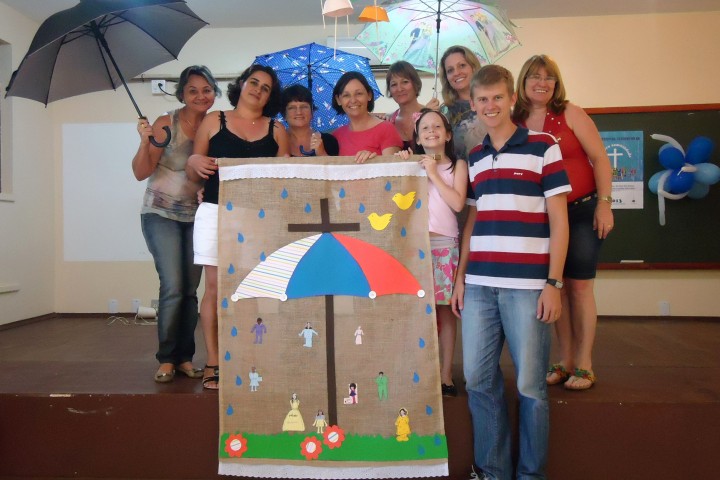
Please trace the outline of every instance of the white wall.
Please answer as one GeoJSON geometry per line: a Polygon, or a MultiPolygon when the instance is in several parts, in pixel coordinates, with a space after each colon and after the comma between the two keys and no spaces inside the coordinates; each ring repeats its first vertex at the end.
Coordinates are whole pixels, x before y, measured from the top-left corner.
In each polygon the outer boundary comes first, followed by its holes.
{"type": "MultiPolygon", "coordinates": [[[[56,191],[53,181],[59,164],[53,146],[52,117],[42,104],[18,99],[10,98],[1,100],[4,109],[12,110],[11,125],[4,124],[3,129],[9,127],[9,137],[2,140],[12,146],[10,151],[3,149],[3,162],[12,162],[10,180],[12,184],[10,193],[0,193],[0,288],[20,286],[17,292],[0,293],[0,324],[41,315],[55,311],[55,264],[54,247],[56,240],[55,215],[56,191]]],[[[11,45],[12,69],[16,68],[27,49],[38,26],[0,2],[0,39],[11,45]]],[[[2,95],[9,79],[1,78],[2,95]]]]}
{"type": "MultiPolygon", "coordinates": [[[[123,91],[96,93],[55,102],[46,111],[38,103],[14,98],[15,124],[23,126],[12,136],[15,143],[16,186],[25,189],[24,203],[0,204],[0,283],[16,281],[24,285],[20,293],[0,294],[0,324],[49,312],[106,312],[108,298],[118,298],[121,311],[130,311],[131,298],[140,298],[144,304],[157,297],[157,277],[151,262],[68,262],[63,257],[63,236],[62,125],[68,123],[133,123],[136,114],[123,91]],[[47,133],[47,144],[33,140],[39,126],[47,133]],[[14,272],[22,272],[30,265],[39,265],[26,273],[5,274],[7,265],[14,272]],[[33,134],[24,132],[32,125],[33,134]],[[21,217],[28,225],[20,227],[21,217]],[[24,179],[32,172],[34,179],[24,179]],[[4,225],[13,225],[9,232],[4,225]]],[[[559,62],[572,100],[584,107],[710,103],[720,103],[717,81],[720,76],[720,11],[690,14],[644,15],[517,20],[518,34],[523,44],[498,62],[516,73],[526,58],[537,53],[549,53],[559,62]]],[[[720,271],[678,271],[650,272],[602,271],[597,280],[598,313],[605,315],[658,315],[658,300],[670,300],[672,316],[720,316],[720,302],[716,299],[720,286],[720,271]]],[[[207,64],[216,75],[237,74],[258,55],[313,41],[323,44],[330,31],[319,26],[286,28],[203,29],[191,39],[181,53],[179,60],[157,67],[148,73],[175,76],[188,64],[207,64]]],[[[13,56],[14,69],[27,49],[28,35],[37,28],[0,3],[0,30],[17,49],[13,56]]],[[[173,101],[151,95],[149,85],[134,83],[130,86],[146,116],[153,118],[176,105],[173,101]]],[[[377,102],[376,111],[390,111],[395,103],[384,98],[377,102]]],[[[422,102],[430,98],[433,79],[425,77],[422,102]]],[[[127,235],[138,235],[139,220],[124,226],[127,235]]],[[[88,182],[107,182],[109,189],[114,185],[112,178],[87,178],[88,182]]],[[[108,161],[111,152],[98,152],[97,162],[108,161]]],[[[215,107],[230,108],[224,98],[215,107]]],[[[129,173],[131,158],[113,160],[126,162],[129,173]]],[[[384,76],[377,81],[384,84],[384,76]]]]}

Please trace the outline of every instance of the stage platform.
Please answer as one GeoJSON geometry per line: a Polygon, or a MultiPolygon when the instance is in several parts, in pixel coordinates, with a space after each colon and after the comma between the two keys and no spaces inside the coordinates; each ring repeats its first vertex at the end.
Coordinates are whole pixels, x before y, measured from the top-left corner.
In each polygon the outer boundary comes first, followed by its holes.
{"type": "MultiPolygon", "coordinates": [[[[107,479],[204,479],[229,478],[217,476],[218,405],[216,393],[203,391],[200,381],[178,376],[173,383],[162,385],[154,383],[156,327],[118,321],[109,324],[107,317],[50,317],[0,328],[0,479],[102,478],[107,479]]],[[[551,442],[548,472],[552,480],[584,480],[705,479],[716,478],[720,469],[720,319],[630,319],[602,318],[599,324],[595,352],[595,371],[599,379],[593,390],[574,392],[551,386],[551,442]]],[[[472,458],[471,428],[465,393],[458,397],[443,399],[450,458],[450,479],[467,479],[472,458]]],[[[513,388],[513,368],[506,354],[503,363],[508,388],[513,388]]],[[[202,338],[198,338],[197,366],[204,363],[202,338]]]]}

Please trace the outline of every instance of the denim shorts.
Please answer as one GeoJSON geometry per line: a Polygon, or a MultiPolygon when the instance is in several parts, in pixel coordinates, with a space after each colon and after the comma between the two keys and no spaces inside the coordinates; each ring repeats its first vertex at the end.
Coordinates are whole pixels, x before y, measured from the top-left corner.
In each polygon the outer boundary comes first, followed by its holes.
{"type": "Polygon", "coordinates": [[[593,229],[594,215],[598,200],[594,193],[588,200],[580,199],[568,204],[569,232],[569,242],[563,277],[580,280],[594,279],[596,275],[599,253],[603,240],[598,238],[597,231],[593,229]]]}

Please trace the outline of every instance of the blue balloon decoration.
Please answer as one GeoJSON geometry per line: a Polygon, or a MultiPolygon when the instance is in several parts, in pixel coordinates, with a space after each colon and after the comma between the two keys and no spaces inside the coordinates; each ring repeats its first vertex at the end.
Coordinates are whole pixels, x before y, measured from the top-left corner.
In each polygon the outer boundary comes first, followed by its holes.
{"type": "Polygon", "coordinates": [[[420,378],[417,372],[414,372],[413,377],[413,379],[412,379],[414,383],[419,383],[420,379],[420,378]]]}
{"type": "Polygon", "coordinates": [[[714,164],[710,163],[703,163],[696,165],[697,170],[695,173],[695,181],[698,182],[709,185],[712,185],[720,181],[720,167],[714,164]]]}
{"type": "Polygon", "coordinates": [[[285,187],[281,193],[281,198],[284,199],[288,198],[288,194],[289,195],[285,187]]]}
{"type": "Polygon", "coordinates": [[[709,137],[699,136],[692,140],[687,149],[686,156],[686,161],[694,165],[702,163],[708,162],[715,147],[714,143],[709,137]]]}
{"type": "Polygon", "coordinates": [[[418,344],[420,349],[425,348],[426,344],[424,338],[420,337],[418,344]]]}
{"type": "Polygon", "coordinates": [[[232,406],[233,405],[228,405],[226,412],[227,415],[230,416],[234,414],[234,410],[232,406]]]}
{"type": "Polygon", "coordinates": [[[310,213],[312,210],[312,208],[310,204],[308,203],[306,203],[304,210],[306,213],[310,213]]]}
{"type": "Polygon", "coordinates": [[[426,308],[425,310],[427,314],[431,314],[433,311],[432,306],[430,304],[426,304],[426,308]]]}
{"type": "Polygon", "coordinates": [[[232,211],[233,209],[233,205],[231,201],[228,201],[226,205],[226,208],[228,211],[232,211]]]}
{"type": "Polygon", "coordinates": [[[407,233],[406,229],[404,228],[406,227],[402,227],[401,232],[401,237],[406,237],[407,233]]]}
{"type": "Polygon", "coordinates": [[[392,187],[390,180],[389,182],[388,180],[385,186],[385,190],[387,191],[390,191],[392,187]]]}
{"type": "Polygon", "coordinates": [[[260,257],[259,257],[261,261],[265,261],[266,260],[266,256],[264,252],[265,251],[261,252],[260,257]]]}
{"type": "Polygon", "coordinates": [[[240,375],[237,375],[236,378],[236,382],[235,382],[237,386],[241,386],[243,383],[242,379],[240,375]]]}
{"type": "Polygon", "coordinates": [[[231,263],[228,268],[228,274],[233,274],[235,273],[235,269],[233,264],[231,263]]]}
{"type": "Polygon", "coordinates": [[[264,209],[261,209],[258,214],[258,217],[261,219],[265,218],[265,214],[266,216],[264,209]]]}
{"type": "Polygon", "coordinates": [[[364,213],[366,209],[366,208],[363,203],[360,203],[358,209],[359,213],[364,213]]]}
{"type": "Polygon", "coordinates": [[[685,161],[683,153],[675,147],[669,144],[664,144],[659,150],[659,160],[661,164],[667,169],[675,169],[679,168],[684,165],[685,161]]]}
{"type": "Polygon", "coordinates": [[[223,309],[227,309],[229,305],[227,298],[223,298],[222,303],[221,301],[221,306],[223,309]]]}
{"type": "Polygon", "coordinates": [[[240,243],[243,243],[244,241],[244,237],[242,233],[238,233],[237,237],[237,241],[240,243]]]}
{"type": "Polygon", "coordinates": [[[230,361],[231,359],[231,355],[229,351],[226,351],[225,358],[224,356],[225,361],[230,361]]]}
{"type": "Polygon", "coordinates": [[[442,439],[439,434],[438,436],[437,433],[434,437],[434,443],[436,446],[440,446],[442,443],[442,439]]]}
{"type": "Polygon", "coordinates": [[[424,447],[423,445],[419,445],[418,448],[418,455],[423,456],[424,456],[426,452],[424,447]]]}
{"type": "Polygon", "coordinates": [[[689,191],[695,181],[695,177],[694,172],[684,172],[678,169],[672,171],[667,180],[667,186],[666,191],[675,194],[681,194],[689,191]]]}
{"type": "Polygon", "coordinates": [[[345,198],[346,194],[346,193],[344,189],[345,188],[341,188],[339,192],[339,198],[345,198]]]}
{"type": "Polygon", "coordinates": [[[664,170],[659,172],[658,172],[653,175],[648,182],[648,186],[651,192],[655,194],[659,193],[658,192],[658,185],[660,177],[668,170],[664,170]]]}
{"type": "Polygon", "coordinates": [[[692,199],[700,199],[708,195],[710,189],[710,185],[702,183],[696,181],[688,192],[688,197],[692,199]]]}
{"type": "Polygon", "coordinates": [[[233,327],[231,330],[231,335],[232,337],[236,337],[238,335],[238,331],[236,327],[233,327]]]}
{"type": "Polygon", "coordinates": [[[417,200],[416,205],[416,209],[420,209],[422,204],[422,200],[417,200]]]}
{"type": "Polygon", "coordinates": [[[428,415],[432,415],[433,413],[433,409],[430,405],[426,405],[426,414],[428,415]]]}
{"type": "Polygon", "coordinates": [[[425,252],[423,250],[419,249],[418,253],[419,257],[421,260],[425,258],[425,252]]]}

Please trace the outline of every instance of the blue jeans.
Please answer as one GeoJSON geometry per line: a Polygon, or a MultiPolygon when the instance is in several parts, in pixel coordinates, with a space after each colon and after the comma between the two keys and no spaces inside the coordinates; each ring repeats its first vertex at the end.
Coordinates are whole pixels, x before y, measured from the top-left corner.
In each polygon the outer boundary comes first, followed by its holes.
{"type": "Polygon", "coordinates": [[[196,292],[202,273],[202,267],[193,264],[193,223],[176,221],[151,213],[141,214],[141,227],[148,248],[153,257],[160,282],[158,317],[157,321],[159,347],[155,357],[161,363],[172,363],[176,365],[192,360],[195,350],[195,330],[198,319],[198,301],[196,292]]]}
{"type": "Polygon", "coordinates": [[[463,363],[474,435],[474,461],[490,478],[504,480],[512,479],[511,439],[507,406],[504,393],[504,381],[499,362],[503,345],[506,339],[516,369],[518,390],[520,398],[519,412],[520,445],[516,479],[544,478],[548,451],[549,423],[549,408],[545,376],[550,347],[550,326],[535,319],[540,290],[525,290],[466,285],[462,318],[463,363]]]}

